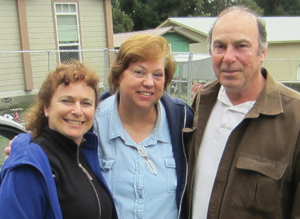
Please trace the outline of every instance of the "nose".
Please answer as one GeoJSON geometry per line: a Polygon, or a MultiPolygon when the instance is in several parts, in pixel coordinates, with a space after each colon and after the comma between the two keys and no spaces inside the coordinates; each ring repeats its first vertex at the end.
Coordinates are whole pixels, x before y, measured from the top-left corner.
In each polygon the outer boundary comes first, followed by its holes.
{"type": "Polygon", "coordinates": [[[228,47],[227,48],[224,55],[223,61],[227,63],[233,63],[236,59],[236,50],[235,52],[234,48],[228,47]]]}
{"type": "Polygon", "coordinates": [[[83,114],[82,109],[81,111],[81,106],[79,102],[75,102],[73,106],[74,106],[72,110],[71,109],[71,114],[75,115],[76,116],[82,116],[83,114]]]}
{"type": "Polygon", "coordinates": [[[145,79],[144,77],[143,85],[147,87],[151,87],[154,86],[154,82],[153,78],[151,74],[147,74],[149,75],[146,75],[145,79]]]}

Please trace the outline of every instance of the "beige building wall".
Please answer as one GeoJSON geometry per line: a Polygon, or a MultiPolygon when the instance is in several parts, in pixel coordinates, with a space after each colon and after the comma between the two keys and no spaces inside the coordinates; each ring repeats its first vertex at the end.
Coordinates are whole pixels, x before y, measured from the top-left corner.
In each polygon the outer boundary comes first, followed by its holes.
{"type": "Polygon", "coordinates": [[[207,43],[207,37],[206,37],[202,35],[198,35],[197,38],[198,39],[202,42],[198,43],[196,43],[190,44],[190,52],[197,53],[202,53],[207,54],[209,53],[207,43]]]}
{"type": "Polygon", "coordinates": [[[29,40],[30,50],[35,50],[36,52],[30,53],[34,88],[32,92],[36,93],[46,76],[50,69],[52,70],[58,63],[58,57],[55,55],[48,57],[46,50],[56,50],[55,31],[53,15],[53,9],[51,0],[36,1],[28,0],[24,2],[26,2],[27,23],[28,27],[28,36],[29,40]],[[48,66],[47,60],[50,60],[50,66],[48,66]]]}
{"type": "Polygon", "coordinates": [[[17,7],[16,1],[3,1],[1,0],[0,14],[0,51],[3,51],[0,55],[0,76],[1,78],[0,83],[0,87],[1,97],[5,98],[10,96],[10,93],[6,93],[9,91],[14,91],[14,95],[18,95],[18,93],[23,93],[24,87],[24,80],[23,73],[22,58],[20,54],[16,53],[9,53],[4,51],[17,51],[21,49],[20,41],[20,37],[18,20],[17,7]]]}
{"type": "Polygon", "coordinates": [[[54,23],[53,21],[52,12],[53,8],[52,7],[51,0],[36,1],[28,0],[24,2],[26,2],[26,8],[27,16],[29,41],[30,45],[30,50],[56,50],[55,41],[54,23]]]}
{"type": "Polygon", "coordinates": [[[278,44],[270,44],[268,48],[268,53],[267,51],[266,59],[263,65],[270,73],[275,79],[276,80],[293,80],[291,81],[297,80],[297,69],[300,63],[300,43],[282,43],[278,44]]]}
{"type": "Polygon", "coordinates": [[[103,1],[95,0],[86,0],[80,2],[80,9],[79,7],[80,13],[81,33],[82,41],[82,45],[84,49],[102,49],[106,48],[106,42],[105,23],[104,10],[103,1]]]}
{"type": "Polygon", "coordinates": [[[16,7],[16,2],[14,1],[0,1],[1,5],[0,10],[0,20],[1,18],[0,27],[1,32],[0,37],[0,49],[1,51],[12,50],[19,50],[20,48],[20,41],[19,34],[18,21],[16,7]]]}
{"type": "Polygon", "coordinates": [[[83,52],[81,55],[82,61],[97,69],[99,76],[102,82],[105,74],[107,75],[108,68],[103,66],[107,63],[109,58],[104,58],[103,51],[106,48],[113,48],[113,38],[111,8],[111,0],[5,0],[0,0],[0,61],[0,74],[1,78],[0,83],[0,109],[9,109],[19,104],[26,98],[36,94],[47,73],[55,68],[59,62],[59,57],[56,51],[58,48],[56,36],[56,29],[54,7],[54,2],[67,3],[76,2],[78,6],[78,15],[81,49],[102,50],[97,52],[83,52]],[[110,24],[106,26],[106,22],[110,24]]]}
{"type": "Polygon", "coordinates": [[[79,25],[79,29],[81,41],[81,49],[102,50],[101,52],[85,52],[81,54],[82,61],[97,69],[102,82],[108,71],[107,67],[108,58],[103,56],[103,50],[109,46],[113,48],[108,42],[108,39],[113,39],[113,32],[107,33],[111,25],[106,26],[106,22],[112,24],[111,13],[104,10],[110,9],[110,0],[42,0],[38,1],[34,0],[0,0],[0,31],[0,56],[1,60],[0,65],[0,74],[1,78],[0,83],[0,89],[1,97],[21,96],[31,94],[36,94],[47,73],[56,67],[59,61],[57,53],[49,52],[58,49],[57,45],[54,6],[54,2],[76,2],[78,5],[79,25]],[[34,51],[29,53],[22,53],[16,52],[21,50],[26,51],[34,51]],[[4,53],[3,51],[16,51],[4,53]]]}
{"type": "MultiPolygon", "coordinates": [[[[95,0],[86,0],[84,1],[80,1],[80,8],[79,6],[81,32],[82,48],[87,49],[95,50],[96,48],[101,50],[107,48],[106,41],[105,13],[103,1],[95,0]]],[[[106,78],[107,73],[108,69],[106,68],[105,62],[109,61],[104,57],[102,52],[100,53],[90,52],[86,52],[82,54],[82,61],[98,71],[97,73],[100,78],[100,81],[103,82],[106,78]]]]}

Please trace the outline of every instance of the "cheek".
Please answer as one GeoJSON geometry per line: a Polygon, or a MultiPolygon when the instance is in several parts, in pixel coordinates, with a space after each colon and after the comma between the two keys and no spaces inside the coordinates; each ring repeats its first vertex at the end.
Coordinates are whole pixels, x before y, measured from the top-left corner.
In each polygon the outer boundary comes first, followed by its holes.
{"type": "Polygon", "coordinates": [[[53,116],[49,116],[48,121],[48,126],[52,129],[56,130],[58,128],[56,128],[58,125],[58,121],[56,117],[57,116],[51,115],[53,116]]]}
{"type": "Polygon", "coordinates": [[[85,113],[86,119],[90,120],[89,121],[89,122],[93,122],[95,113],[95,110],[93,109],[89,110],[88,109],[85,113]]]}
{"type": "Polygon", "coordinates": [[[218,55],[220,54],[216,55],[216,54],[212,56],[212,62],[215,63],[219,63],[223,60],[224,56],[222,55],[218,55]]]}
{"type": "Polygon", "coordinates": [[[157,86],[157,89],[164,91],[165,85],[165,80],[161,81],[160,81],[155,84],[157,84],[156,88],[157,86]]]}
{"type": "Polygon", "coordinates": [[[221,68],[220,67],[222,63],[223,59],[217,56],[218,57],[213,57],[212,60],[212,67],[215,69],[221,68]]]}

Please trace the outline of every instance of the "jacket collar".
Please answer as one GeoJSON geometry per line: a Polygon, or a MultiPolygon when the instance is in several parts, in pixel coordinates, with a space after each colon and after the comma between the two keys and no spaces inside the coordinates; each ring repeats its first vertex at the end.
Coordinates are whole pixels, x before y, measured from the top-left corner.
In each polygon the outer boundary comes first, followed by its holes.
{"type": "MultiPolygon", "coordinates": [[[[262,75],[265,77],[266,81],[264,86],[257,100],[252,108],[244,118],[257,118],[260,114],[269,115],[275,115],[283,113],[283,109],[281,101],[280,91],[277,83],[267,71],[266,69],[262,68],[261,71],[262,75]]],[[[210,112],[210,108],[215,104],[221,84],[216,80],[213,81],[206,84],[200,88],[200,95],[198,94],[195,98],[193,102],[193,107],[195,110],[193,128],[194,129],[198,126],[198,118],[200,114],[209,117],[210,112]],[[200,103],[200,98],[202,107],[197,107],[200,103]],[[203,106],[202,104],[205,103],[203,106]]]]}
{"type": "Polygon", "coordinates": [[[253,107],[246,116],[246,118],[255,118],[259,116],[259,114],[270,115],[276,115],[282,113],[283,113],[283,109],[281,101],[280,91],[278,87],[278,84],[267,71],[266,69],[262,68],[261,73],[262,71],[262,75],[266,78],[266,82],[264,87],[259,96],[254,106],[253,107]]]}

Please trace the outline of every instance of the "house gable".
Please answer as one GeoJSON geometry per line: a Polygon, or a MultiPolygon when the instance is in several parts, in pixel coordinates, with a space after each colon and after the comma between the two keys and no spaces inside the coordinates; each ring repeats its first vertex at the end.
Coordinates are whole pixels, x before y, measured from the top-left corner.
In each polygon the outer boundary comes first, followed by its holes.
{"type": "Polygon", "coordinates": [[[175,52],[189,52],[189,39],[177,33],[173,32],[174,33],[170,32],[162,35],[163,37],[167,39],[171,46],[172,51],[175,52]]]}

